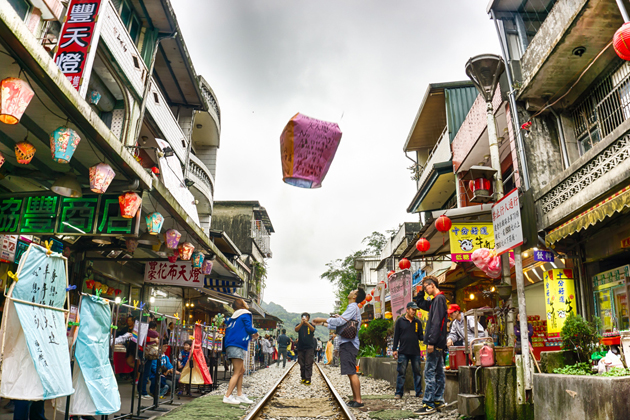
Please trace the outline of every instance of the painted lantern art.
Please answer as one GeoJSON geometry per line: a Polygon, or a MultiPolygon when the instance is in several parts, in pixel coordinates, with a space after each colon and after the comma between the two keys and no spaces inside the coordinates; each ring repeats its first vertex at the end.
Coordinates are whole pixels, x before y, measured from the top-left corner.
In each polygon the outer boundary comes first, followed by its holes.
{"type": "Polygon", "coordinates": [[[0,82],[0,122],[10,125],[18,124],[22,116],[33,97],[34,93],[27,82],[18,78],[9,77],[4,79],[0,82]]]}
{"type": "Polygon", "coordinates": [[[165,236],[165,241],[168,249],[177,249],[178,247],[179,241],[181,237],[181,233],[178,231],[174,229],[170,229],[166,231],[165,236]]]}
{"type": "Polygon", "coordinates": [[[202,268],[202,265],[204,261],[204,256],[200,251],[196,251],[192,253],[192,264],[193,268],[202,268]]]}
{"type": "Polygon", "coordinates": [[[193,252],[195,248],[190,242],[186,242],[181,245],[178,246],[178,253],[181,260],[186,261],[190,260],[193,252]]]}
{"type": "Polygon", "coordinates": [[[204,260],[202,267],[202,273],[205,275],[210,275],[212,271],[213,266],[213,262],[211,260],[207,259],[204,260]]]}
{"type": "Polygon", "coordinates": [[[23,164],[25,165],[30,163],[35,154],[36,149],[31,143],[26,140],[23,141],[15,145],[15,150],[16,158],[19,164],[23,164]]]}
{"type": "Polygon", "coordinates": [[[280,137],[283,178],[284,183],[303,188],[319,188],[329,169],[339,145],[342,134],[337,124],[316,119],[297,113],[285,127],[280,137]]]}
{"type": "Polygon", "coordinates": [[[142,203],[142,199],[136,192],[129,191],[119,196],[119,202],[121,214],[123,218],[131,218],[135,217],[142,203]]]}
{"type": "Polygon", "coordinates": [[[158,212],[154,212],[145,217],[147,228],[147,232],[152,235],[156,235],[160,233],[162,226],[164,222],[164,217],[158,212]]]}
{"type": "Polygon", "coordinates": [[[110,184],[115,177],[115,173],[113,169],[108,164],[104,163],[101,163],[89,168],[90,190],[96,193],[102,194],[106,192],[110,184]]]}
{"type": "Polygon", "coordinates": [[[58,163],[68,163],[71,159],[81,139],[77,133],[73,129],[66,127],[60,127],[50,134],[50,140],[51,152],[53,160],[58,163]]]}

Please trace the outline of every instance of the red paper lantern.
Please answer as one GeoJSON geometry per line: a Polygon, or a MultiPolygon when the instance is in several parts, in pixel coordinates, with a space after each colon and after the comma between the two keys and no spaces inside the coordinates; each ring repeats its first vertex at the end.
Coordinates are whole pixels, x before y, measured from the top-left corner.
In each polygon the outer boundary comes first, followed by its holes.
{"type": "Polygon", "coordinates": [[[17,162],[24,165],[29,164],[35,155],[36,149],[31,143],[25,140],[20,142],[15,145],[15,151],[17,162]]]}
{"type": "Polygon", "coordinates": [[[421,238],[417,241],[416,246],[417,250],[422,253],[423,253],[429,250],[431,245],[429,241],[428,240],[424,238],[421,238]]]}
{"type": "Polygon", "coordinates": [[[367,295],[365,300],[368,302],[370,302],[372,299],[373,298],[372,295],[367,295]]]}
{"type": "Polygon", "coordinates": [[[613,47],[618,56],[623,60],[630,61],[630,23],[624,23],[615,33],[613,37],[613,47]]]}
{"type": "Polygon", "coordinates": [[[168,261],[171,263],[175,263],[177,261],[178,257],[177,255],[170,255],[172,256],[168,256],[168,261]]]}
{"type": "Polygon", "coordinates": [[[451,219],[444,215],[440,215],[437,219],[435,223],[435,226],[438,231],[444,233],[448,232],[451,228],[452,224],[451,219]]]}
{"type": "Polygon", "coordinates": [[[362,309],[364,305],[361,303],[359,303],[358,306],[361,310],[362,309]]]}
{"type": "Polygon", "coordinates": [[[119,202],[121,214],[123,218],[131,218],[135,217],[142,203],[142,199],[136,192],[129,191],[119,196],[119,202]]]}
{"type": "Polygon", "coordinates": [[[376,290],[372,289],[371,293],[372,297],[374,295],[374,291],[376,290]]]}
{"type": "Polygon", "coordinates": [[[408,269],[411,267],[411,264],[409,260],[405,258],[402,258],[399,263],[399,267],[401,270],[408,269]]]}
{"type": "Polygon", "coordinates": [[[159,176],[160,172],[159,168],[154,166],[154,167],[151,168],[152,173],[159,176]]]}
{"type": "Polygon", "coordinates": [[[396,271],[392,270],[388,272],[387,277],[388,278],[392,275],[396,273],[394,272],[396,271]]]}
{"type": "Polygon", "coordinates": [[[365,300],[361,302],[361,305],[366,305],[367,303],[367,301],[365,300]]]}
{"type": "Polygon", "coordinates": [[[18,124],[24,112],[34,95],[33,91],[30,87],[27,82],[18,78],[9,77],[4,79],[0,82],[0,121],[6,124],[11,125],[18,124]]]}

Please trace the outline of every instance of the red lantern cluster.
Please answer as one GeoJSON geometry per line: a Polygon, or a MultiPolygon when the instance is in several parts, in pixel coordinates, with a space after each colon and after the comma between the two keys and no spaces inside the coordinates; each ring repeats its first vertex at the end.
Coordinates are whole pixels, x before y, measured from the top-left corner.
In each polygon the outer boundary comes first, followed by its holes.
{"type": "Polygon", "coordinates": [[[422,253],[423,253],[429,250],[431,245],[429,241],[428,240],[424,238],[421,238],[417,241],[416,246],[417,250],[422,253]]]}
{"type": "Polygon", "coordinates": [[[404,258],[400,260],[399,264],[399,268],[402,270],[409,269],[411,266],[411,264],[409,260],[405,258],[404,258]]]}
{"type": "Polygon", "coordinates": [[[618,56],[623,60],[630,61],[630,22],[623,24],[615,33],[613,37],[613,47],[618,56]]]}

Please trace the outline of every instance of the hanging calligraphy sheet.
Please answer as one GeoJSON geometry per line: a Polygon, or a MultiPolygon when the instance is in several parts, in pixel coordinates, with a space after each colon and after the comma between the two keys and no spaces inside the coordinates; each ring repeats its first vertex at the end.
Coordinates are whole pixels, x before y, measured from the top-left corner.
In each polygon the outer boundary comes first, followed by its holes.
{"type": "Polygon", "coordinates": [[[316,119],[297,113],[285,127],[280,137],[283,179],[284,183],[303,188],[320,188],[333,160],[341,139],[342,134],[337,124],[316,119]]]}
{"type": "Polygon", "coordinates": [[[74,392],[71,381],[70,360],[66,337],[66,323],[63,311],[21,303],[14,299],[62,309],[65,305],[67,281],[66,258],[57,253],[47,254],[46,249],[36,244],[31,244],[20,261],[17,274],[18,281],[12,285],[5,306],[3,321],[3,349],[2,380],[0,384],[0,396],[13,399],[44,400],[70,395],[74,392]]]}

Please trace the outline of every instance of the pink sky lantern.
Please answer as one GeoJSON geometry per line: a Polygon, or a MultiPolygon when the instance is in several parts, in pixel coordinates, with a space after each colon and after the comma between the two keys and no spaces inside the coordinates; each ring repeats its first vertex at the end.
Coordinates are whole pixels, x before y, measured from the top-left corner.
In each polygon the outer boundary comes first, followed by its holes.
{"type": "Polygon", "coordinates": [[[193,252],[195,248],[193,244],[189,242],[186,242],[181,245],[179,245],[178,249],[178,253],[181,260],[186,261],[190,260],[193,252]]]}
{"type": "Polygon", "coordinates": [[[206,258],[202,266],[202,273],[205,275],[210,275],[212,271],[213,266],[213,262],[210,260],[206,258]]]}
{"type": "Polygon", "coordinates": [[[177,249],[178,247],[179,241],[181,237],[181,233],[178,231],[174,229],[170,229],[166,231],[165,236],[165,241],[168,249],[177,249]]]}
{"type": "Polygon", "coordinates": [[[27,82],[18,78],[9,77],[4,79],[0,83],[0,122],[11,125],[18,124],[22,116],[34,95],[33,91],[30,87],[27,82]]]}
{"type": "Polygon", "coordinates": [[[106,192],[110,184],[115,177],[115,173],[111,166],[103,162],[89,168],[90,190],[96,193],[101,194],[106,192]]]}
{"type": "Polygon", "coordinates": [[[135,217],[139,209],[142,204],[142,199],[136,192],[129,191],[119,196],[119,202],[121,214],[122,218],[131,218],[135,217]]]}
{"type": "Polygon", "coordinates": [[[338,124],[315,119],[297,113],[286,125],[280,137],[283,178],[284,183],[303,188],[319,188],[329,169],[339,145],[342,134],[338,124]]]}

